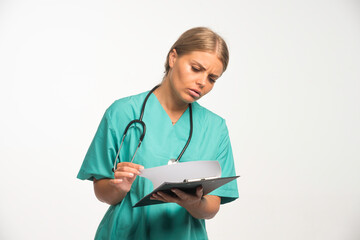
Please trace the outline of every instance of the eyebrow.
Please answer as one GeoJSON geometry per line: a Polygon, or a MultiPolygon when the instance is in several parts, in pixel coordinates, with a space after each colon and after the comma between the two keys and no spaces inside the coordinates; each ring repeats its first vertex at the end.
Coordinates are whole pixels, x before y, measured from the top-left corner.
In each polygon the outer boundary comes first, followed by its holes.
{"type": "MultiPolygon", "coordinates": [[[[206,68],[201,64],[195,60],[192,61],[197,64],[200,68],[201,70],[205,70],[206,72],[206,68]]],[[[216,78],[218,78],[220,77],[215,74],[210,73],[209,76],[216,78]]]]}

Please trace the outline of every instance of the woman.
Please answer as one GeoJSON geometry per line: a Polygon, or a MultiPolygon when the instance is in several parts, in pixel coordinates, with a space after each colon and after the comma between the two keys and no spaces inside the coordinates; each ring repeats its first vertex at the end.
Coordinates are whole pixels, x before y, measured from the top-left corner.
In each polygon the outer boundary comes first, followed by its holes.
{"type": "Polygon", "coordinates": [[[93,180],[95,194],[99,200],[111,205],[100,224],[95,239],[207,239],[204,219],[209,219],[215,216],[221,204],[235,200],[238,196],[236,181],[231,182],[204,196],[201,187],[197,189],[195,195],[187,194],[177,189],[173,189],[176,198],[163,193],[153,194],[152,199],[158,200],[169,203],[135,208],[131,207],[144,196],[153,190],[152,182],[139,176],[141,169],[159,166],[167,164],[169,159],[181,158],[180,162],[199,160],[218,160],[222,170],[222,177],[235,175],[233,157],[227,128],[224,119],[200,106],[196,101],[211,91],[215,83],[226,69],[228,62],[228,52],[226,44],[222,38],[208,28],[199,27],[191,29],[182,34],[169,51],[165,66],[165,75],[161,84],[152,93],[147,92],[117,100],[106,111],[88,151],[78,175],[79,179],[93,180]],[[138,141],[143,128],[137,123],[130,126],[118,157],[117,153],[122,141],[124,130],[129,122],[139,118],[142,106],[147,95],[146,107],[144,111],[142,120],[146,123],[146,134],[141,145],[137,151],[138,141]],[[180,153],[189,139],[189,132],[192,124],[192,136],[188,146],[181,157],[180,153]],[[113,173],[114,158],[116,162],[113,173]]]}

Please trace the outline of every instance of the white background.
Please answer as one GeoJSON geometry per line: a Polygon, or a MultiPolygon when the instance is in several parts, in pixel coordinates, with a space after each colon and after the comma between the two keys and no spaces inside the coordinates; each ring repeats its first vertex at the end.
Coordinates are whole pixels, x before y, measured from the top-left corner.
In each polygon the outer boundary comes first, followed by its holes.
{"type": "Polygon", "coordinates": [[[231,56],[229,67],[210,94],[199,102],[226,119],[230,132],[236,164],[240,197],[237,201],[223,206],[215,218],[207,222],[210,239],[281,240],[297,239],[360,240],[360,96],[360,2],[355,0],[257,1],[152,1],[36,0],[30,1],[0,0],[0,144],[0,239],[92,239],[107,206],[94,198],[92,182],[76,180],[76,175],[105,109],[116,99],[148,90],[161,81],[166,54],[173,43],[182,32],[197,25],[210,27],[224,37],[229,46],[231,56]]]}

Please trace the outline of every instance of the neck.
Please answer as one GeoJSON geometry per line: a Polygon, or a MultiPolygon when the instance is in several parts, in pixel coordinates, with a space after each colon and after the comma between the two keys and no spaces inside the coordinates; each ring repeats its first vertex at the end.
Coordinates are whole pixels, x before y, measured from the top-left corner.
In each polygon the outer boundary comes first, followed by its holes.
{"type": "Polygon", "coordinates": [[[175,114],[180,112],[182,113],[187,109],[189,104],[181,100],[177,94],[173,89],[170,84],[168,80],[169,79],[164,79],[162,83],[154,92],[160,103],[167,112],[175,113],[175,114]]]}
{"type": "Polygon", "coordinates": [[[165,78],[162,83],[154,92],[155,95],[162,106],[168,115],[171,120],[172,124],[174,125],[186,110],[188,108],[189,104],[181,100],[177,94],[173,89],[170,84],[165,78]]]}

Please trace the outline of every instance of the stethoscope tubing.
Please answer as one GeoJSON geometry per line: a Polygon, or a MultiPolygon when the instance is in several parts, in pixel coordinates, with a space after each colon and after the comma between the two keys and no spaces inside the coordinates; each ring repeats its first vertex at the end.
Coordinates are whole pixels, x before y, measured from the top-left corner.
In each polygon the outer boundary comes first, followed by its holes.
{"type": "MultiPolygon", "coordinates": [[[[138,123],[142,125],[143,131],[139,139],[139,143],[131,160],[131,164],[132,163],[139,148],[145,136],[146,130],[146,125],[142,120],[144,113],[147,101],[150,96],[160,85],[156,85],[153,89],[151,89],[145,98],[143,102],[139,119],[136,119],[129,122],[124,131],[121,143],[115,159],[114,161],[114,165],[112,169],[113,172],[115,172],[118,157],[120,162],[120,152],[125,139],[127,133],[129,129],[132,124],[138,123]]],[[[189,104],[189,109],[190,127],[190,131],[188,139],[184,147],[179,155],[175,161],[172,161],[172,163],[176,163],[179,162],[184,153],[188,146],[191,140],[193,131],[192,109],[192,106],[193,105],[189,104]]]]}

